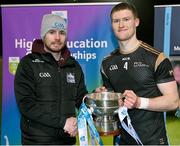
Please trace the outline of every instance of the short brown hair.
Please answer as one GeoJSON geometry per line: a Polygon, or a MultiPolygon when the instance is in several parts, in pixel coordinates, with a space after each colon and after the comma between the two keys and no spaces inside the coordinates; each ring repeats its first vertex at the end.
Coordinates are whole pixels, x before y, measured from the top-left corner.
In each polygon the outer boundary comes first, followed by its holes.
{"type": "Polygon", "coordinates": [[[110,15],[112,20],[112,14],[115,12],[122,10],[126,10],[127,9],[131,11],[132,11],[133,14],[135,18],[138,18],[138,13],[136,7],[132,4],[124,2],[120,3],[114,6],[112,9],[110,15]]]}

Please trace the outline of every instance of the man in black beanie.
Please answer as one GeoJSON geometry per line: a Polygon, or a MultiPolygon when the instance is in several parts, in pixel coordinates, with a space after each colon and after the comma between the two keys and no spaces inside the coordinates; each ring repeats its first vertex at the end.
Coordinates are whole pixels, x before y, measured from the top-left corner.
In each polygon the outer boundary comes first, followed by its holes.
{"type": "Polygon", "coordinates": [[[67,24],[65,20],[61,17],[57,15],[53,14],[47,14],[43,16],[41,27],[41,41],[34,41],[32,53],[22,58],[19,64],[16,72],[14,84],[15,90],[15,94],[17,102],[21,115],[21,121],[22,143],[23,145],[30,144],[41,145],[39,144],[66,145],[73,145],[76,143],[77,125],[75,110],[76,107],[79,108],[83,97],[87,92],[84,81],[84,76],[81,68],[79,64],[75,59],[70,56],[70,52],[66,46],[67,34],[67,24]],[[40,43],[40,45],[36,45],[36,43],[40,43]]]}

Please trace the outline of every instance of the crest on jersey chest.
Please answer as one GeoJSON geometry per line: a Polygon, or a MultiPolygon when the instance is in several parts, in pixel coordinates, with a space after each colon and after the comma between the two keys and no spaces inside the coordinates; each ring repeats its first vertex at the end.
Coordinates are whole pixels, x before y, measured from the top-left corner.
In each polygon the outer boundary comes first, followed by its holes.
{"type": "Polygon", "coordinates": [[[109,69],[110,71],[117,70],[118,69],[118,65],[116,64],[114,64],[110,66],[109,69]]]}

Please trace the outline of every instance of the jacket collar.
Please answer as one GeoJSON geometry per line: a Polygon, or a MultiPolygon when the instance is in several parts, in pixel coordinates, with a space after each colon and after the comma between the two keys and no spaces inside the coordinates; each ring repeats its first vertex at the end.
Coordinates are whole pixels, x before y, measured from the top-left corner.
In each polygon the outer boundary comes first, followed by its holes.
{"type": "MultiPolygon", "coordinates": [[[[72,59],[69,58],[71,58],[70,56],[70,52],[66,45],[65,45],[63,49],[61,51],[61,57],[59,61],[56,62],[61,66],[69,65],[74,64],[72,60],[71,62],[72,59]]],[[[38,39],[34,40],[34,41],[32,45],[32,53],[47,54],[51,54],[46,52],[45,52],[44,48],[44,44],[42,40],[43,39],[38,39]]]]}

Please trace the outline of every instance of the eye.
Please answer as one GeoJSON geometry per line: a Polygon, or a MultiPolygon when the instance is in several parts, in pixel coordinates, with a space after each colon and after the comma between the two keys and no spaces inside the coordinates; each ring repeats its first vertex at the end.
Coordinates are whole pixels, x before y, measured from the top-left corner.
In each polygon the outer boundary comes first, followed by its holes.
{"type": "Polygon", "coordinates": [[[48,33],[53,34],[56,32],[54,30],[50,30],[49,32],[48,30],[48,33]]]}
{"type": "Polygon", "coordinates": [[[117,19],[113,19],[112,21],[113,23],[117,23],[121,20],[117,19]]]}
{"type": "Polygon", "coordinates": [[[59,34],[64,35],[67,33],[64,31],[59,31],[59,34]]]}
{"type": "Polygon", "coordinates": [[[131,18],[129,17],[127,17],[122,19],[124,20],[122,21],[126,22],[131,20],[131,18]]]}

